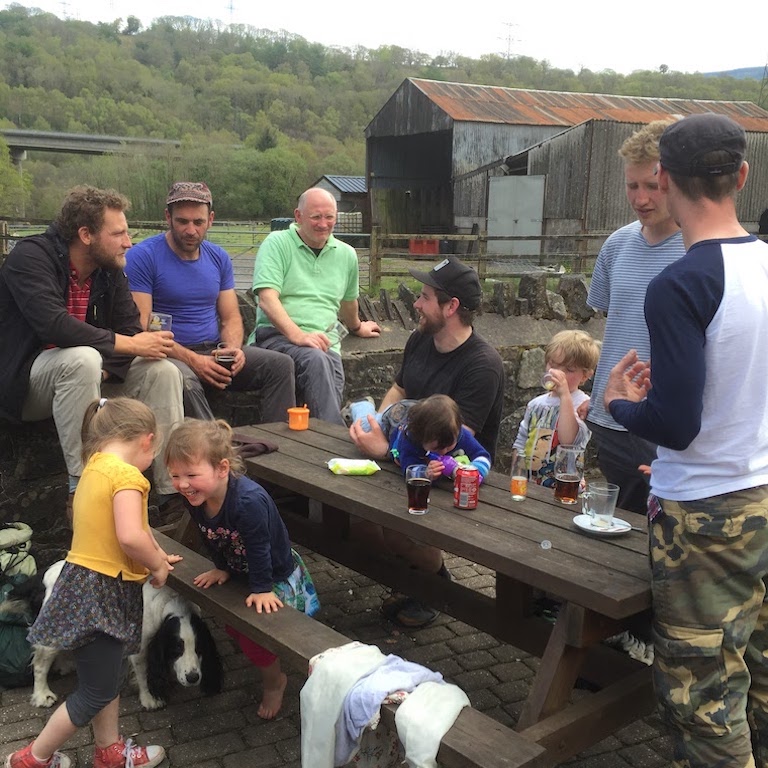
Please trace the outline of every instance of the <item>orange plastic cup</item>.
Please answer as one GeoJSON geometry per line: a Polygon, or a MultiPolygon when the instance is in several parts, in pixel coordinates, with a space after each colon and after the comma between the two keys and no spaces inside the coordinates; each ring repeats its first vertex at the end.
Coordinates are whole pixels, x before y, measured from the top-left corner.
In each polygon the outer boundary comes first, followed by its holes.
{"type": "Polygon", "coordinates": [[[302,407],[293,407],[287,409],[288,417],[288,423],[289,429],[296,430],[304,430],[308,429],[309,423],[309,410],[306,404],[302,407]]]}

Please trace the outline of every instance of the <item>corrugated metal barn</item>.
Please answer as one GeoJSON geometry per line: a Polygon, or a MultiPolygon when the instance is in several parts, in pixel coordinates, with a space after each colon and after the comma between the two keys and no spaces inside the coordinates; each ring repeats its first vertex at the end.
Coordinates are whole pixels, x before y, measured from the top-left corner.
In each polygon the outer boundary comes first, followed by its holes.
{"type": "Polygon", "coordinates": [[[512,210],[512,221],[500,225],[501,233],[522,235],[609,232],[632,219],[623,195],[623,170],[617,151],[624,139],[642,124],[663,118],[705,112],[728,114],[748,131],[751,176],[739,203],[743,222],[754,226],[768,202],[768,112],[751,103],[550,92],[442,82],[410,78],[404,81],[366,128],[368,188],[370,192],[372,221],[385,232],[466,233],[475,225],[491,234],[500,212],[521,205],[524,218],[540,219],[523,226],[512,210]],[[504,186],[515,181],[510,174],[522,185],[511,192],[504,186]]]}

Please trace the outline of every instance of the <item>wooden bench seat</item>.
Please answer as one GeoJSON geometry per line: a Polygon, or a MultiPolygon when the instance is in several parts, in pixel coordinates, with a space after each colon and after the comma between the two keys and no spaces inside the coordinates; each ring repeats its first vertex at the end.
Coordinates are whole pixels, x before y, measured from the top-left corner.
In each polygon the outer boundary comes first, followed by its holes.
{"type": "MultiPolygon", "coordinates": [[[[350,639],[314,619],[289,607],[272,614],[259,614],[245,606],[242,586],[232,582],[207,590],[201,590],[193,585],[194,577],[212,567],[208,559],[160,532],[156,532],[157,540],[166,551],[183,555],[184,559],[175,566],[167,583],[178,592],[199,605],[203,610],[228,624],[279,656],[282,661],[306,673],[309,660],[321,651],[348,643],[350,639]]],[[[472,708],[465,708],[444,737],[437,757],[439,765],[449,768],[541,768],[554,764],[543,747],[472,708]]],[[[393,730],[396,706],[386,705],[382,710],[382,724],[393,730]]]]}

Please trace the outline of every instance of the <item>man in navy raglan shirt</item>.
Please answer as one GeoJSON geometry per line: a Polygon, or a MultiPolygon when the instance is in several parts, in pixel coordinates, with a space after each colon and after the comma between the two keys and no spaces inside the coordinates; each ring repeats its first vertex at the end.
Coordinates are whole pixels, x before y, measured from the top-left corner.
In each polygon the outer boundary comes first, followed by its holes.
{"type": "Polygon", "coordinates": [[[666,192],[669,211],[681,226],[687,254],[666,268],[648,285],[645,306],[653,368],[632,350],[612,369],[605,391],[605,403],[614,419],[633,433],[659,445],[652,467],[649,507],[654,620],[654,684],[663,715],[673,734],[674,766],[733,768],[768,765],[768,603],[764,602],[768,564],[768,246],[744,230],[736,217],[735,194],[744,187],[748,173],[745,130],[728,117],[708,113],[688,117],[667,128],[660,139],[659,189],[666,192]]]}

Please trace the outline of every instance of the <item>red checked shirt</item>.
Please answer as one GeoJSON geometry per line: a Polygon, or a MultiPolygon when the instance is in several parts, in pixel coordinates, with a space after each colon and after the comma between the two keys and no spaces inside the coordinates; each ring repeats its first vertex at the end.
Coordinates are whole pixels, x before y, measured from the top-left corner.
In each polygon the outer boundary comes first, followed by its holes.
{"type": "MultiPolygon", "coordinates": [[[[77,269],[70,266],[69,283],[69,288],[66,303],[66,307],[68,314],[85,323],[92,284],[92,276],[88,277],[82,287],[79,285],[77,269]]],[[[47,349],[55,348],[55,345],[48,345],[47,349]]]]}

